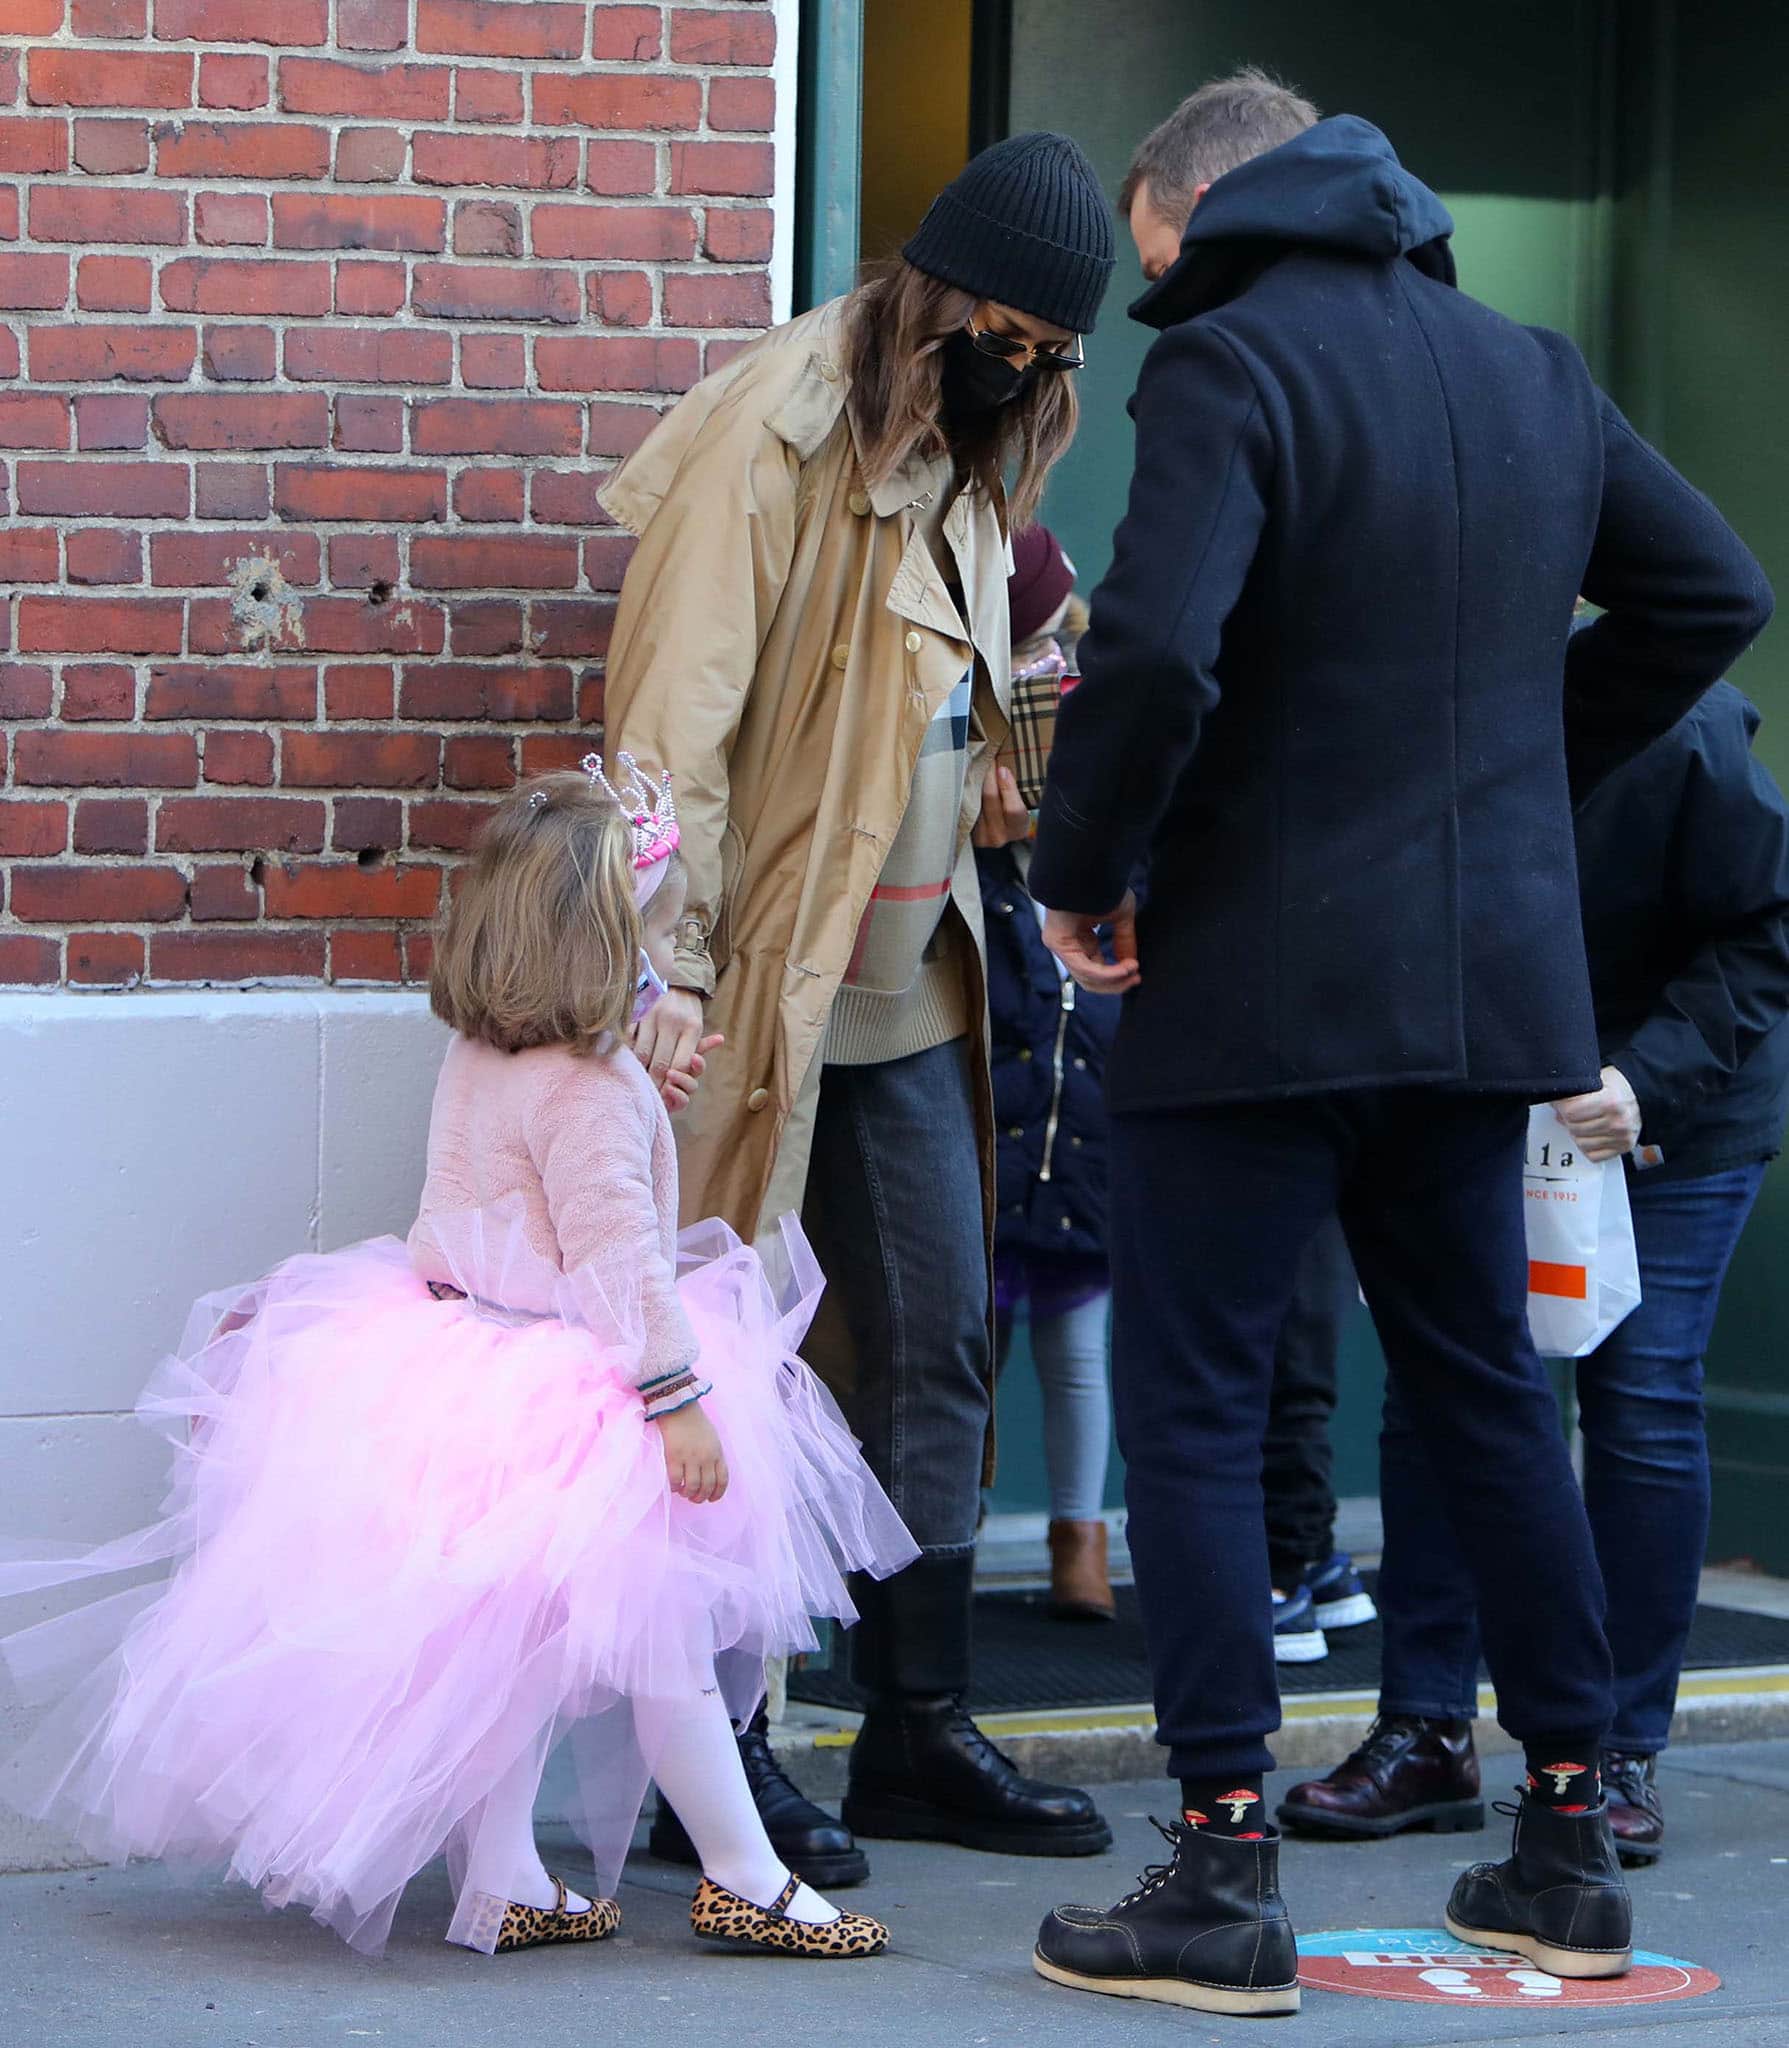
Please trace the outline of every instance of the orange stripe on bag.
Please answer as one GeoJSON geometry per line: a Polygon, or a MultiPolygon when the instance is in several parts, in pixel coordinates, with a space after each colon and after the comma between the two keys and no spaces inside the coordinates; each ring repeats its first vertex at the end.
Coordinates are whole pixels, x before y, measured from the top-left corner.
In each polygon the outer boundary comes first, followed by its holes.
{"type": "Polygon", "coordinates": [[[1569,1300],[1588,1300],[1588,1269],[1583,1266],[1530,1260],[1528,1288],[1530,1294],[1569,1300]]]}

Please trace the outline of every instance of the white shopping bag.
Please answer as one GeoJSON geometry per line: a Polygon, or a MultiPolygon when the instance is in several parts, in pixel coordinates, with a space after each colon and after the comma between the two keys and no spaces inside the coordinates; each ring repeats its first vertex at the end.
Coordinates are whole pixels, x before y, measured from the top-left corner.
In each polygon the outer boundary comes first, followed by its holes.
{"type": "Polygon", "coordinates": [[[1578,1144],[1549,1105],[1537,1105],[1530,1112],[1524,1180],[1529,1279],[1528,1312],[1534,1343],[1545,1356],[1580,1357],[1592,1351],[1638,1306],[1641,1298],[1634,1235],[1623,1161],[1595,1164],[1582,1158],[1578,1144]]]}

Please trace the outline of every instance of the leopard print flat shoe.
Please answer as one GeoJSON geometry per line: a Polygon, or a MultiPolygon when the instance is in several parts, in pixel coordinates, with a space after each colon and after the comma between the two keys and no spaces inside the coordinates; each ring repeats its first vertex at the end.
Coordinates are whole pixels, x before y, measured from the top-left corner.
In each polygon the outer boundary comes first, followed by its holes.
{"type": "Polygon", "coordinates": [[[615,1932],[621,1921],[620,1906],[612,1899],[595,1899],[582,1911],[567,1910],[567,1886],[554,1876],[555,1906],[540,1908],[480,1895],[470,1924],[463,1932],[456,1926],[454,1938],[486,1953],[505,1953],[543,1945],[603,1940],[615,1932]]]}
{"type": "Polygon", "coordinates": [[[691,1927],[697,1938],[743,1949],[818,1960],[872,1957],[882,1953],[889,1943],[889,1932],[881,1923],[862,1915],[842,1912],[831,1922],[816,1924],[790,1918],[788,1910],[802,1882],[794,1874],[772,1906],[760,1907],[703,1877],[691,1906],[691,1927]]]}

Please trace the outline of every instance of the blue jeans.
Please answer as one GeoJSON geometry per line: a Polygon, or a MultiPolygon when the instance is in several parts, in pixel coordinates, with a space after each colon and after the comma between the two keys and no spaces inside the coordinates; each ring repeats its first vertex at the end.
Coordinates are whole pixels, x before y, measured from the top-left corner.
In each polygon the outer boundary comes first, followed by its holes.
{"type": "MultiPolygon", "coordinates": [[[[1665,1748],[1706,1545],[1711,1490],[1702,1400],[1703,1362],[1725,1274],[1764,1177],[1763,1164],[1657,1185],[1642,1174],[1629,1177],[1643,1302],[1577,1370],[1586,1506],[1606,1588],[1616,1707],[1607,1748],[1647,1755],[1665,1748]]],[[[1394,1386],[1388,1386],[1380,1451],[1385,1547],[1378,1592],[1384,1630],[1381,1711],[1464,1719],[1476,1713],[1479,1643],[1472,1582],[1448,1524],[1443,1486],[1409,1422],[1394,1386]]]]}

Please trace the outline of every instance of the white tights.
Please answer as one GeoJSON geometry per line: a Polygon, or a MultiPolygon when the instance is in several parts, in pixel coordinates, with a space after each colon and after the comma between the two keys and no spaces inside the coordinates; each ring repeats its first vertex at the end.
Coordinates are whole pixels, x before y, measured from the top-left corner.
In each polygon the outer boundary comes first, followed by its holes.
{"type": "MultiPolygon", "coordinates": [[[[539,1745],[526,1752],[495,1786],[465,1822],[460,1851],[453,1859],[455,1866],[464,1856],[464,1873],[454,1872],[460,1898],[467,1899],[478,1894],[531,1907],[546,1908],[555,1905],[556,1889],[539,1856],[534,1834],[534,1808],[546,1759],[539,1745]]],[[[568,1890],[567,1909],[583,1911],[590,1901],[568,1890]]]]}
{"type": "MultiPolygon", "coordinates": [[[[774,1903],[791,1876],[770,1844],[747,1783],[729,1716],[717,1690],[692,1699],[636,1699],[633,1704],[638,1741],[659,1786],[695,1846],[705,1875],[717,1884],[762,1907],[774,1903]]],[[[533,1907],[552,1907],[557,1895],[534,1842],[533,1813],[545,1760],[539,1748],[527,1752],[493,1788],[466,1824],[454,1877],[462,1900],[478,1894],[533,1907]]],[[[788,1907],[790,1917],[819,1925],[837,1917],[837,1910],[803,1884],[788,1907]]],[[[589,1901],[568,1893],[568,1909],[582,1911],[589,1901]]]]}
{"type": "MultiPolygon", "coordinates": [[[[718,1691],[690,1699],[635,1699],[634,1712],[640,1745],[660,1789],[691,1839],[707,1878],[759,1906],[772,1905],[787,1884],[791,1872],[779,1860],[763,1827],[741,1763],[733,1727],[718,1691]]],[[[790,1918],[823,1924],[837,1917],[837,1910],[803,1884],[788,1907],[790,1918]]]]}

